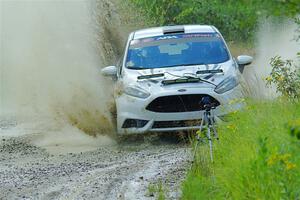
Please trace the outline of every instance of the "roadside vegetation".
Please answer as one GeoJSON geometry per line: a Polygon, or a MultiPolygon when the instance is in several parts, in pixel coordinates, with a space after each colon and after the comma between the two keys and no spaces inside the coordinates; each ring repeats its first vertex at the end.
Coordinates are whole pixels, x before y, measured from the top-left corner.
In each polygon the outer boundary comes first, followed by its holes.
{"type": "Polygon", "coordinates": [[[254,36],[261,18],[271,16],[278,16],[278,20],[284,16],[294,16],[300,12],[299,0],[289,0],[285,1],[273,0],[252,0],[248,1],[242,0],[237,1],[235,0],[169,0],[130,0],[136,7],[141,9],[142,13],[146,16],[149,25],[155,26],[179,24],[210,24],[216,26],[223,34],[226,40],[229,41],[240,42],[240,41],[253,43],[254,36]]]}
{"type": "Polygon", "coordinates": [[[300,195],[300,157],[299,153],[300,149],[300,105],[299,101],[291,101],[284,99],[274,101],[254,102],[256,101],[247,102],[248,106],[244,110],[231,115],[229,122],[221,124],[220,123],[218,129],[220,137],[220,142],[214,142],[214,163],[210,162],[209,154],[206,146],[201,146],[197,149],[197,153],[192,168],[189,172],[183,186],[183,199],[291,199],[299,199],[300,195]]]}
{"type": "MultiPolygon", "coordinates": [[[[300,199],[300,100],[300,68],[299,63],[300,59],[300,52],[295,52],[299,60],[283,60],[279,55],[275,55],[270,61],[271,74],[266,78],[266,85],[275,87],[279,97],[272,100],[255,100],[249,99],[245,100],[247,105],[243,110],[233,113],[229,117],[228,121],[218,125],[220,141],[214,141],[214,164],[210,161],[208,145],[201,145],[197,148],[193,164],[182,187],[182,199],[190,200],[205,199],[300,199]]],[[[255,45],[254,40],[260,19],[271,17],[278,21],[289,18],[299,24],[298,35],[295,39],[295,43],[300,41],[300,22],[299,15],[300,11],[299,0],[288,0],[284,1],[274,0],[270,1],[264,0],[239,1],[229,0],[214,0],[210,1],[202,0],[155,0],[151,1],[145,0],[130,0],[147,18],[148,26],[180,24],[211,24],[217,27],[223,34],[226,40],[234,44],[242,44],[243,48],[255,45]]]]}
{"type": "Polygon", "coordinates": [[[164,187],[162,183],[163,182],[160,182],[156,184],[151,184],[148,186],[148,190],[146,196],[151,197],[155,197],[159,200],[165,200],[166,198],[166,190],[165,192],[164,187]]]}

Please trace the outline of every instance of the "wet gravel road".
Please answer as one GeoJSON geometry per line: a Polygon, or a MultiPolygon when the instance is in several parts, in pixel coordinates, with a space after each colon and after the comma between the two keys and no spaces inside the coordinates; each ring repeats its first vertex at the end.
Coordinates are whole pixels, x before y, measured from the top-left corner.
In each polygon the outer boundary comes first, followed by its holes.
{"type": "Polygon", "coordinates": [[[118,145],[100,147],[95,150],[84,152],[59,154],[61,153],[52,154],[43,148],[30,144],[24,136],[14,137],[0,136],[0,199],[156,199],[158,194],[148,189],[152,185],[157,185],[162,183],[167,197],[170,199],[178,199],[180,196],[180,184],[185,175],[190,162],[190,150],[186,144],[170,139],[152,138],[151,141],[136,141],[132,142],[128,141],[118,145]]]}

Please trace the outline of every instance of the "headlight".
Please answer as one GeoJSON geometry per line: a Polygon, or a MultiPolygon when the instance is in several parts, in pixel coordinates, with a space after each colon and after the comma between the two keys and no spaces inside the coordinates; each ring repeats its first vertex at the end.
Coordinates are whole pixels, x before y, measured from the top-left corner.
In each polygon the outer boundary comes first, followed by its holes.
{"type": "Polygon", "coordinates": [[[226,92],[232,89],[238,85],[239,83],[238,78],[235,76],[231,76],[226,78],[215,88],[215,92],[219,94],[225,93],[226,92]]]}
{"type": "Polygon", "coordinates": [[[145,99],[146,98],[150,96],[150,93],[141,88],[137,86],[129,86],[125,88],[124,92],[128,95],[136,97],[145,99]]]}

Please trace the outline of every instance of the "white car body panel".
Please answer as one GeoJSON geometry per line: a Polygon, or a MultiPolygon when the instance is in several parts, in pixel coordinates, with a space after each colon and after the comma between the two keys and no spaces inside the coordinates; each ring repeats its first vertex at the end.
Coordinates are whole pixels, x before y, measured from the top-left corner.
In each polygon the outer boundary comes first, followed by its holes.
{"type": "MultiPolygon", "coordinates": [[[[173,121],[194,120],[201,119],[203,111],[182,112],[170,113],[155,112],[147,110],[146,107],[155,99],[159,97],[173,95],[203,94],[208,95],[217,100],[221,104],[215,110],[216,116],[224,115],[233,110],[241,108],[241,103],[231,104],[229,102],[235,99],[243,98],[242,89],[240,85],[222,94],[215,93],[215,86],[204,82],[194,83],[189,83],[169,85],[162,85],[161,82],[164,79],[171,79],[177,76],[181,76],[185,74],[195,74],[198,70],[217,69],[222,69],[224,74],[215,74],[207,80],[217,85],[227,77],[232,75],[240,77],[240,73],[237,64],[228,51],[230,59],[226,62],[218,64],[171,67],[167,68],[144,69],[142,70],[129,69],[125,67],[125,60],[127,56],[127,50],[131,40],[164,35],[163,33],[164,28],[173,28],[171,27],[159,27],[141,30],[140,30],[130,34],[129,36],[121,69],[119,69],[118,78],[116,86],[115,98],[117,110],[117,130],[119,134],[136,134],[148,132],[175,131],[194,129],[200,128],[198,125],[178,127],[153,127],[154,121],[165,122],[173,121]],[[146,98],[140,98],[129,95],[123,92],[125,87],[130,86],[131,85],[137,85],[142,88],[150,94],[150,96],[146,98]],[[123,128],[123,125],[126,119],[135,119],[148,121],[143,127],[137,128],[123,128]],[[142,80],[138,80],[137,77],[142,75],[157,74],[159,73],[165,73],[164,77],[142,80]]],[[[179,27],[184,27],[185,33],[219,33],[216,27],[204,25],[187,25],[179,27]]],[[[207,75],[199,75],[200,79],[207,75]]]]}

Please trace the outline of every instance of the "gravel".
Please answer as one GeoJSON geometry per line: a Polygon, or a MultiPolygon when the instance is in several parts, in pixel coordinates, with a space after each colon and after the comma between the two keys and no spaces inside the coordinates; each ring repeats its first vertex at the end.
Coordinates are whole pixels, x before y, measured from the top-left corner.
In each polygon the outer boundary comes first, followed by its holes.
{"type": "MultiPolygon", "coordinates": [[[[122,145],[118,144],[98,148],[94,150],[84,152],[51,154],[45,149],[34,145],[27,141],[25,137],[14,137],[0,136],[0,199],[121,199],[157,199],[157,193],[153,194],[149,192],[149,185],[155,185],[162,184],[166,195],[168,199],[179,199],[180,195],[180,185],[185,175],[190,162],[190,148],[185,144],[170,140],[163,140],[158,137],[148,141],[123,142],[122,145]]],[[[5,126],[6,129],[14,124],[4,123],[9,125],[5,126]]]]}

